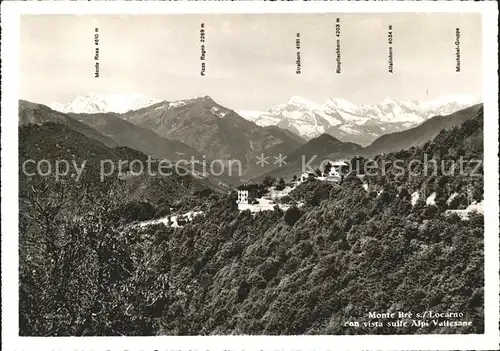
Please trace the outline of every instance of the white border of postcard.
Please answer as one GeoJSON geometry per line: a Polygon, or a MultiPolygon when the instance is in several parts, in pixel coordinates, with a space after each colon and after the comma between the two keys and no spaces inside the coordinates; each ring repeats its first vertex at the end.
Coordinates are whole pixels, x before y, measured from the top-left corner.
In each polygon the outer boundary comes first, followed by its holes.
{"type": "Polygon", "coordinates": [[[1,223],[2,247],[2,340],[7,349],[28,350],[155,350],[181,349],[200,350],[234,350],[291,349],[295,350],[326,349],[459,350],[493,350],[499,347],[499,273],[498,138],[498,64],[497,25],[498,11],[496,2],[466,2],[450,1],[428,2],[407,1],[369,2],[262,2],[258,1],[228,2],[224,1],[214,2],[129,2],[115,1],[75,2],[71,1],[15,2],[6,1],[1,3],[2,45],[2,116],[1,120],[2,172],[2,219],[1,223]],[[322,336],[209,336],[179,337],[175,336],[153,337],[63,337],[51,338],[18,336],[18,145],[19,55],[19,26],[21,14],[167,14],[198,13],[326,13],[408,12],[481,12],[483,19],[483,97],[485,118],[484,137],[485,211],[485,333],[462,335],[404,335],[322,336]]]}

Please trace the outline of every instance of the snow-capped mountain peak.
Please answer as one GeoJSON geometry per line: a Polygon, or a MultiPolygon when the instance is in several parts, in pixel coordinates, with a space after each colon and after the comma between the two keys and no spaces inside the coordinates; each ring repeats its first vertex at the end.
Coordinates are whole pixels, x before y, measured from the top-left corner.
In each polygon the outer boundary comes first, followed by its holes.
{"type": "Polygon", "coordinates": [[[140,93],[92,93],[85,96],[78,96],[67,103],[56,102],[50,105],[51,108],[65,113],[103,113],[107,112],[124,113],[131,110],[136,110],[160,102],[161,100],[148,97],[140,93]]]}

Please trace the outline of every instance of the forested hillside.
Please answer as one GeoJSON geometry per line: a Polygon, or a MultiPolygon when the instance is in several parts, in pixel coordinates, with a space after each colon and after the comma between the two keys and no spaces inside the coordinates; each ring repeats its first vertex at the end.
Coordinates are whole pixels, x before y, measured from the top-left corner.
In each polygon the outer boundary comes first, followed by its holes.
{"type": "MultiPolygon", "coordinates": [[[[25,210],[20,217],[20,334],[24,336],[87,335],[332,334],[482,333],[484,328],[483,320],[484,272],[483,249],[484,222],[482,215],[471,215],[467,221],[445,212],[452,206],[464,208],[463,202],[448,204],[447,197],[454,192],[462,197],[468,187],[473,189],[473,201],[482,201],[483,177],[445,176],[441,174],[399,175],[390,165],[386,173],[374,175],[350,173],[340,185],[312,181],[302,184],[289,195],[293,200],[305,202],[302,207],[291,206],[285,213],[279,209],[252,214],[248,211],[237,211],[236,194],[186,191],[192,203],[178,206],[199,206],[203,213],[181,228],[168,227],[162,224],[141,227],[134,225],[141,217],[123,221],[117,208],[127,202],[128,191],[121,190],[122,182],[115,181],[96,190],[91,184],[84,189],[68,181],[65,186],[50,187],[50,197],[43,193],[43,188],[24,187],[25,210]],[[397,328],[384,326],[366,327],[362,324],[368,312],[428,311],[461,312],[465,321],[472,321],[472,327],[430,326],[397,328]],[[437,192],[435,205],[427,205],[423,199],[412,205],[411,193],[437,192]],[[359,327],[345,325],[359,320],[359,327]]],[[[440,132],[434,140],[422,146],[378,157],[376,161],[401,159],[405,165],[428,154],[440,160],[482,159],[482,108],[478,115],[456,128],[440,132]]],[[[364,158],[353,158],[352,163],[363,164],[364,158]]],[[[161,202],[151,202],[155,211],[161,202]]],[[[166,201],[172,201],[172,195],[168,194],[166,201]]]]}

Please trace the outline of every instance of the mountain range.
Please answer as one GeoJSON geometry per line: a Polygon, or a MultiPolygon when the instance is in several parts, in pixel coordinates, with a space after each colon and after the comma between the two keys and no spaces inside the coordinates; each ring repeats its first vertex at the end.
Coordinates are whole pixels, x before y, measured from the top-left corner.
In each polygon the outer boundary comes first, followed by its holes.
{"type": "MultiPolygon", "coordinates": [[[[43,124],[47,122],[56,122],[67,126],[91,139],[97,140],[109,147],[126,146],[158,159],[181,160],[190,161],[192,157],[201,162],[217,159],[224,167],[223,172],[220,167],[209,173],[221,173],[212,180],[217,182],[221,181],[225,184],[238,184],[242,175],[238,173],[240,168],[243,173],[254,176],[264,171],[255,166],[255,157],[264,151],[269,154],[288,153],[306,142],[298,136],[274,126],[264,128],[244,119],[231,110],[219,105],[208,96],[174,103],[163,102],[123,114],[111,112],[87,113],[63,113],[52,109],[47,106],[26,101],[19,101],[19,124],[43,124]],[[241,168],[236,164],[235,168],[228,167],[231,159],[240,160],[241,168]]],[[[198,162],[193,166],[198,176],[202,176],[202,165],[198,162]]]]}
{"type": "Polygon", "coordinates": [[[114,93],[104,94],[90,93],[92,94],[76,97],[67,103],[55,102],[49,105],[52,109],[66,113],[95,113],[108,112],[123,113],[130,110],[134,110],[154,104],[160,101],[160,100],[148,97],[141,93],[114,93]]]}
{"type": "Polygon", "coordinates": [[[413,146],[419,146],[436,137],[441,130],[456,127],[477,114],[480,109],[482,109],[482,103],[471,106],[447,115],[439,115],[428,119],[415,127],[402,131],[383,135],[378,138],[368,147],[363,150],[364,156],[373,156],[378,154],[391,152],[409,148],[413,146]]]}
{"type": "MultiPolygon", "coordinates": [[[[438,99],[427,101],[393,101],[387,98],[376,104],[355,104],[342,98],[330,98],[323,103],[317,103],[298,96],[291,97],[288,102],[276,105],[266,111],[248,110],[240,110],[232,111],[240,116],[262,127],[275,126],[290,131],[304,139],[309,140],[325,133],[329,134],[342,141],[349,142],[354,142],[363,146],[367,146],[380,136],[386,134],[406,130],[422,123],[433,116],[442,115],[447,115],[472,105],[479,103],[479,100],[464,94],[445,95],[438,99]]],[[[79,96],[66,103],[55,102],[49,105],[52,109],[66,113],[127,113],[154,106],[158,109],[168,107],[170,115],[182,110],[184,106],[189,106],[200,99],[195,98],[170,102],[148,97],[140,93],[124,93],[102,94],[92,93],[86,96],[79,96]]],[[[212,104],[214,108],[221,109],[220,105],[212,104]]]]}
{"type": "MultiPolygon", "coordinates": [[[[65,113],[54,110],[46,106],[25,101],[20,102],[20,124],[39,123],[50,121],[65,124],[88,137],[99,141],[110,147],[126,146],[156,158],[178,159],[205,156],[207,161],[216,159],[226,166],[230,165],[229,160],[237,160],[241,162],[243,174],[239,174],[238,178],[253,179],[276,173],[286,176],[297,171],[296,167],[302,155],[316,155],[320,157],[346,158],[356,155],[368,156],[402,149],[421,144],[435,137],[440,130],[458,125],[475,114],[479,105],[470,106],[471,98],[460,95],[451,95],[438,100],[422,103],[416,101],[396,102],[387,99],[376,105],[355,105],[343,99],[331,99],[322,105],[313,103],[299,97],[293,97],[287,104],[275,106],[266,113],[236,111],[221,105],[208,96],[176,101],[158,101],[139,94],[99,94],[92,94],[87,97],[79,97],[61,109],[69,111],[87,111],[65,113]],[[265,167],[257,165],[256,159],[263,154],[270,156],[281,155],[287,156],[287,166],[277,171],[271,158],[265,167]]],[[[229,167],[225,167],[227,174],[234,170],[229,167]]]]}
{"type": "Polygon", "coordinates": [[[19,125],[26,125],[31,124],[40,125],[49,122],[59,123],[69,127],[73,130],[87,137],[98,141],[108,147],[115,147],[119,144],[111,138],[100,133],[93,128],[71,117],[64,113],[54,110],[47,106],[42,104],[39,104],[23,100],[19,100],[19,125]]]}
{"type": "Polygon", "coordinates": [[[329,134],[342,141],[354,142],[364,146],[368,145],[381,135],[401,131],[415,126],[434,116],[441,115],[447,115],[479,102],[478,100],[466,95],[448,95],[439,99],[425,102],[421,102],[413,100],[397,102],[387,99],[378,104],[370,105],[362,104],[358,105],[339,98],[331,98],[322,104],[310,101],[301,97],[292,97],[287,103],[274,106],[267,111],[247,111],[243,110],[237,111],[243,117],[254,122],[258,125],[263,126],[275,125],[281,128],[289,130],[306,139],[310,139],[325,133],[329,134]]]}
{"type": "MultiPolygon", "coordinates": [[[[19,127],[36,125],[41,126],[51,123],[68,127],[73,132],[77,132],[90,145],[97,142],[105,147],[112,149],[119,147],[125,147],[145,155],[150,156],[154,159],[166,159],[174,163],[180,160],[187,161],[179,165],[187,168],[193,156],[196,160],[202,160],[201,153],[182,142],[161,137],[151,130],[137,126],[121,118],[119,114],[113,113],[80,114],[74,113],[67,114],[53,110],[47,106],[26,101],[20,99],[19,106],[19,127]]],[[[196,178],[211,182],[217,188],[239,183],[239,177],[230,175],[225,172],[218,175],[204,172],[201,163],[195,163],[189,167],[189,172],[196,178]]],[[[68,154],[74,155],[75,151],[68,154]]],[[[80,145],[86,144],[83,141],[80,145]]]]}
{"type": "Polygon", "coordinates": [[[163,138],[151,130],[133,124],[121,118],[119,114],[111,113],[98,113],[92,114],[74,113],[70,113],[69,116],[93,128],[99,132],[115,140],[119,145],[123,145],[142,152],[153,157],[153,158],[174,160],[183,159],[190,159],[192,155],[197,159],[201,157],[200,153],[186,144],[180,141],[163,138]]]}
{"type": "Polygon", "coordinates": [[[290,132],[273,126],[263,127],[245,119],[232,110],[220,105],[208,96],[173,102],[164,101],[135,111],[129,111],[120,117],[134,124],[151,130],[165,138],[182,141],[205,155],[209,158],[221,160],[240,160],[245,174],[259,171],[255,166],[255,157],[264,152],[271,154],[285,154],[297,148],[306,141],[290,132]]]}
{"type": "Polygon", "coordinates": [[[298,149],[287,155],[287,164],[283,167],[275,167],[266,173],[252,179],[254,181],[260,181],[266,176],[289,178],[302,172],[304,157],[304,163],[308,164],[312,167],[318,167],[323,160],[328,160],[349,159],[356,156],[370,157],[385,153],[395,152],[413,147],[418,147],[435,138],[441,131],[453,128],[476,116],[482,109],[482,104],[477,104],[445,116],[435,116],[428,119],[420,125],[403,131],[386,134],[381,136],[368,146],[364,147],[358,144],[350,142],[344,142],[326,133],[312,139],[298,149]]]}

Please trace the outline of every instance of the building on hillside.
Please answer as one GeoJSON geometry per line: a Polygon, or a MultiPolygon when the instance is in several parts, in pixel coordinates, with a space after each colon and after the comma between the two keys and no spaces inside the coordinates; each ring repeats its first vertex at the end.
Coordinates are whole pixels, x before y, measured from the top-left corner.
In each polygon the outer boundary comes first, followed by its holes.
{"type": "Polygon", "coordinates": [[[238,194],[237,203],[240,204],[252,204],[256,202],[256,200],[259,196],[259,188],[257,184],[251,183],[245,183],[236,189],[238,189],[238,194]]]}
{"type": "Polygon", "coordinates": [[[301,184],[301,183],[305,182],[312,177],[312,178],[316,178],[317,176],[314,172],[304,171],[297,180],[297,184],[301,184]]]}
{"type": "Polygon", "coordinates": [[[331,173],[325,174],[324,179],[325,181],[336,182],[340,182],[343,180],[343,176],[341,174],[333,172],[329,172],[331,173]]]}
{"type": "Polygon", "coordinates": [[[331,172],[335,172],[337,174],[341,175],[348,169],[349,165],[347,162],[343,161],[337,161],[333,163],[332,162],[331,172]]]}
{"type": "Polygon", "coordinates": [[[324,174],[325,180],[330,181],[338,182],[342,181],[344,176],[345,170],[348,165],[345,161],[338,161],[331,163],[331,168],[330,166],[329,172],[324,174]]]}
{"type": "Polygon", "coordinates": [[[248,204],[249,202],[249,194],[248,190],[238,190],[238,195],[237,204],[248,204]]]}

